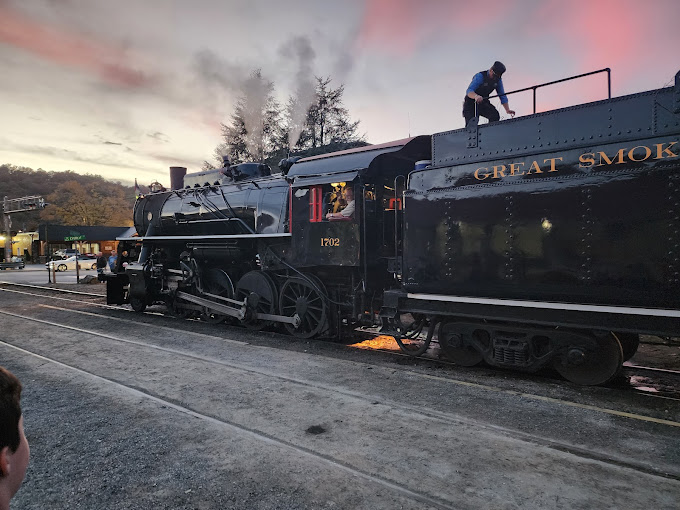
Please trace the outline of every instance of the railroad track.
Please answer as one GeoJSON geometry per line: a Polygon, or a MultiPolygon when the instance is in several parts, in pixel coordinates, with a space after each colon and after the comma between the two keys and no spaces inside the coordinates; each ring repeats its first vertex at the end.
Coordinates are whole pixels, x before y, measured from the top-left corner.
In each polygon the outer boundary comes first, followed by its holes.
{"type": "MultiPolygon", "coordinates": [[[[623,389],[627,387],[632,392],[651,397],[680,401],[680,371],[676,370],[640,365],[630,362],[624,362],[623,371],[628,379],[629,385],[619,380],[613,382],[611,386],[623,389]]],[[[374,330],[364,328],[357,330],[358,341],[348,344],[348,348],[367,350],[402,359],[409,364],[425,361],[439,367],[444,367],[460,371],[460,366],[439,356],[437,340],[433,339],[431,348],[417,359],[402,352],[392,337],[382,335],[374,330]]],[[[107,309],[125,311],[134,314],[138,314],[127,306],[107,305],[96,301],[106,297],[102,294],[32,285],[11,283],[1,283],[0,290],[38,297],[49,295],[54,299],[65,302],[81,303],[107,309]],[[67,298],[54,296],[57,294],[63,294],[74,297],[67,298]],[[87,299],[77,300],[78,295],[87,299]]],[[[536,378],[536,374],[527,374],[520,372],[510,372],[502,371],[503,376],[519,379],[536,378]]],[[[170,314],[156,311],[152,308],[144,312],[144,315],[161,316],[174,319],[170,314]]],[[[538,375],[544,374],[550,381],[557,380],[562,382],[561,378],[553,376],[550,372],[542,371],[538,375]]],[[[474,372],[475,368],[463,368],[474,372]]],[[[649,342],[657,345],[657,342],[649,342]]],[[[479,367],[484,370],[485,366],[479,367]]]]}
{"type": "MultiPolygon", "coordinates": [[[[278,387],[282,385],[291,385],[311,391],[327,392],[368,404],[381,404],[408,414],[417,414],[454,426],[463,423],[470,426],[503,434],[516,439],[544,446],[584,458],[625,467],[641,472],[680,481],[680,475],[671,474],[644,465],[619,458],[615,459],[586,448],[581,448],[570,443],[512,429],[498,425],[483,424],[446,411],[439,411],[433,408],[424,409],[420,406],[382,397],[377,402],[375,395],[357,390],[349,390],[312,380],[305,376],[259,367],[248,367],[239,363],[166,345],[156,345],[145,340],[145,335],[141,331],[138,340],[93,329],[85,329],[60,322],[44,320],[0,310],[0,314],[20,320],[38,323],[43,328],[67,330],[72,334],[91,336],[107,344],[120,344],[123,353],[132,348],[175,357],[177,366],[187,363],[198,363],[210,372],[216,371],[211,366],[236,374],[261,376],[274,381],[263,385],[278,387]]],[[[680,429],[680,422],[668,420],[541,395],[495,387],[491,384],[481,384],[413,371],[405,370],[406,377],[425,385],[430,383],[484,392],[502,399],[513,398],[523,401],[530,400],[563,410],[574,408],[590,413],[600,413],[629,420],[655,423],[680,429]]],[[[141,384],[103,376],[91,369],[80,368],[77,361],[64,362],[53,355],[48,355],[4,342],[0,342],[40,359],[92,377],[102,382],[130,390],[135,394],[199,419],[217,423],[254,435],[259,439],[286,445],[284,440],[250,426],[222,418],[193,407],[178,404],[153,392],[140,390],[141,384]]],[[[157,332],[177,333],[178,329],[117,317],[110,317],[93,312],[70,309],[49,304],[40,306],[46,309],[122,323],[138,328],[151,327],[157,332]]],[[[191,335],[199,339],[223,342],[233,346],[250,347],[248,342],[229,340],[216,336],[194,331],[182,331],[182,335],[191,335]]],[[[382,365],[368,366],[365,362],[346,360],[340,361],[358,371],[372,368],[379,370],[391,369],[382,365]]],[[[404,493],[430,503],[441,503],[422,494],[407,489],[404,493]]],[[[372,479],[370,473],[351,467],[343,466],[357,476],[372,479]]],[[[375,480],[386,488],[394,488],[392,481],[378,478],[375,480]]],[[[330,458],[332,464],[338,463],[330,458]]]]}

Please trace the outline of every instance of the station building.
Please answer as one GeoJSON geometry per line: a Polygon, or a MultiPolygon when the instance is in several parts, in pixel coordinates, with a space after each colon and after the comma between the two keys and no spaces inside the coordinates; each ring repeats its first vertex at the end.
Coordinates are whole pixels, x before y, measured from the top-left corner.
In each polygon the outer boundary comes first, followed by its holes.
{"type": "MultiPolygon", "coordinates": [[[[48,261],[54,252],[61,249],[77,249],[81,253],[96,253],[100,251],[108,256],[112,252],[117,250],[117,237],[128,237],[135,234],[135,227],[122,226],[118,227],[104,226],[75,226],[44,224],[40,224],[37,231],[27,232],[17,232],[12,238],[12,256],[23,256],[27,261],[42,262],[48,261]]],[[[2,256],[4,259],[4,243],[0,243],[0,248],[3,252],[2,256]]]]}

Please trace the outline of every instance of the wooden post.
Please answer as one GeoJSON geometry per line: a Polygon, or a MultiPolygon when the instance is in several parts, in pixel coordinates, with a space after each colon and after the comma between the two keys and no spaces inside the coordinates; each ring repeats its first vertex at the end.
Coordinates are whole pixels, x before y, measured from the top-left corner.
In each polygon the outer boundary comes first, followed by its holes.
{"type": "Polygon", "coordinates": [[[77,283],[80,283],[79,272],[79,253],[81,249],[81,243],[79,240],[76,244],[77,247],[75,257],[76,269],[77,283]]]}

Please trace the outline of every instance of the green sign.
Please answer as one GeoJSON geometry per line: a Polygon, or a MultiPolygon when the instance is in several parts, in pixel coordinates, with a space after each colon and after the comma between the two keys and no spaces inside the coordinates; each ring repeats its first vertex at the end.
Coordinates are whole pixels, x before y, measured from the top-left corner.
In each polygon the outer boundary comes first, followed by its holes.
{"type": "Polygon", "coordinates": [[[76,236],[70,236],[64,237],[64,241],[81,241],[86,239],[86,236],[84,235],[80,235],[76,236]]]}

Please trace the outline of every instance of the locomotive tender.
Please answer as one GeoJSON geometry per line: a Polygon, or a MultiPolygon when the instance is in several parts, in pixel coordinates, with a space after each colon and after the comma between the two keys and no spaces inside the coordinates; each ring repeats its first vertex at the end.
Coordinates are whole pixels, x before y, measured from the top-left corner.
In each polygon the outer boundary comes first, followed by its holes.
{"type": "Polygon", "coordinates": [[[568,380],[581,384],[602,384],[612,379],[637,349],[640,334],[680,336],[680,71],[674,86],[480,126],[475,118],[466,128],[281,163],[281,173],[272,174],[267,165],[248,163],[185,176],[186,169],[173,167],[172,189],[153,192],[136,200],[133,219],[139,237],[120,239],[118,272],[107,277],[108,303],[130,303],[137,312],[154,303],[164,303],[174,314],[217,322],[229,319],[255,329],[281,324],[293,335],[306,338],[335,336],[360,325],[380,325],[411,355],[423,354],[436,332],[444,355],[466,367],[485,361],[490,365],[534,371],[550,364],[568,380]],[[341,210],[346,188],[354,190],[354,213],[327,215],[341,210]]]}

